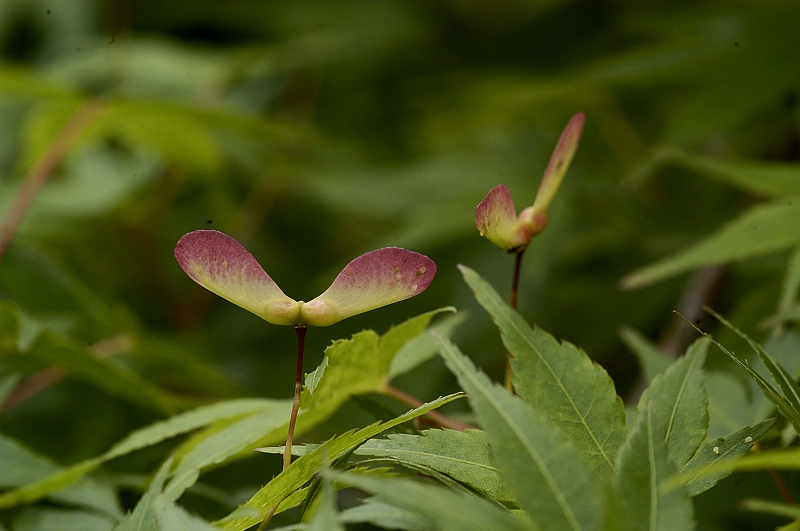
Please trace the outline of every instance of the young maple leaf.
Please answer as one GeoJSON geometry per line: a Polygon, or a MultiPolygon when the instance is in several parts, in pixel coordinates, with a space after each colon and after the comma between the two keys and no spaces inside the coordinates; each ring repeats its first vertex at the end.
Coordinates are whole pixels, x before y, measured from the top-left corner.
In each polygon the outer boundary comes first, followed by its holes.
{"type": "Polygon", "coordinates": [[[363,254],[352,261],[341,271],[327,290],[309,302],[297,301],[287,296],[264,270],[255,258],[234,238],[215,230],[199,230],[184,235],[176,245],[175,256],[181,268],[196,282],[210,291],[274,324],[291,325],[328,326],[346,318],[409,298],[422,292],[429,286],[436,272],[436,264],[425,255],[395,247],[383,248],[363,254]]]}
{"type": "Polygon", "coordinates": [[[581,137],[585,121],[585,113],[579,112],[572,117],[565,128],[554,150],[543,177],[533,205],[526,208],[517,216],[515,206],[508,188],[503,184],[494,187],[477,207],[475,217],[476,225],[481,234],[502,249],[510,253],[524,250],[529,244],[532,238],[544,229],[548,221],[547,209],[553,198],[571,162],[581,137]]]}

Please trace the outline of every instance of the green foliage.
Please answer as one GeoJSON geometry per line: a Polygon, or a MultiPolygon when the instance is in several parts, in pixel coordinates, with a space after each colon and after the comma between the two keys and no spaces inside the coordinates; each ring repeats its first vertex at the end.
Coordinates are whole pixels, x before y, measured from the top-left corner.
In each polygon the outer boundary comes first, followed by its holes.
{"type": "Polygon", "coordinates": [[[603,368],[591,361],[586,354],[570,343],[560,343],[541,329],[532,329],[521,317],[502,301],[496,291],[473,271],[463,266],[461,271],[482,306],[488,311],[499,328],[505,345],[513,357],[514,385],[519,394],[561,427],[577,447],[583,451],[597,469],[613,468],[614,457],[626,434],[622,400],[616,395],[613,383],[603,368]]]}
{"type": "Polygon", "coordinates": [[[706,436],[708,421],[708,400],[703,385],[703,366],[709,341],[701,339],[689,347],[685,356],[674,363],[661,375],[655,378],[641,396],[638,409],[647,408],[648,414],[657,417],[658,423],[646,427],[660,440],[666,442],[669,459],[679,467],[683,467],[694,454],[706,436]]]}
{"type": "MultiPolygon", "coordinates": [[[[800,425],[800,312],[798,6],[795,0],[760,2],[519,2],[309,2],[121,2],[9,0],[0,3],[0,496],[0,530],[200,530],[254,527],[275,506],[268,529],[703,529],[800,529],[797,436],[800,425]],[[289,421],[296,337],[204,291],[183,275],[172,254],[179,237],[204,228],[235,236],[301,306],[323,291],[352,258],[382,247],[407,247],[436,261],[436,279],[422,295],[369,314],[346,282],[323,298],[353,317],[310,332],[294,463],[282,473],[272,450],[285,439],[289,421]],[[547,218],[523,219],[542,234],[530,241],[519,275],[517,311],[505,302],[513,262],[475,232],[476,206],[494,189],[489,221],[518,222],[512,203],[546,208],[547,218]],[[540,196],[535,188],[565,124],[578,111],[586,114],[579,150],[560,150],[540,196]],[[510,352],[513,392],[494,383],[510,352]],[[693,343],[695,331],[672,320],[675,307],[709,337],[693,343]],[[716,321],[701,314],[703,304],[719,309],[716,321]],[[461,389],[470,400],[452,400],[461,389]]],[[[373,293],[393,275],[377,274],[373,293]]]]}
{"type": "Polygon", "coordinates": [[[667,445],[652,406],[648,401],[639,407],[637,421],[628,438],[618,454],[617,463],[618,472],[613,481],[615,499],[621,515],[622,529],[634,530],[639,529],[657,530],[666,529],[691,529],[693,514],[692,506],[687,491],[680,488],[667,493],[662,493],[659,485],[678,471],[668,455],[667,445]]]}
{"type": "MultiPolygon", "coordinates": [[[[451,395],[433,401],[385,423],[377,423],[356,431],[352,431],[329,440],[326,444],[297,460],[268,484],[251,497],[245,504],[219,522],[224,529],[242,530],[246,529],[263,518],[270,508],[280,503],[312,478],[326,460],[336,460],[349,453],[370,438],[401,423],[406,422],[458,397],[458,395],[451,395]],[[243,516],[251,514],[254,507],[261,517],[243,516]]],[[[278,506],[278,512],[282,507],[278,506]]]]}
{"type": "Polygon", "coordinates": [[[486,376],[479,373],[471,362],[459,352],[457,348],[442,339],[439,345],[444,359],[470,397],[470,402],[487,434],[495,460],[506,482],[513,491],[518,502],[541,529],[599,529],[602,519],[604,501],[600,487],[600,479],[589,466],[589,460],[571,445],[555,424],[542,417],[531,405],[491,382],[486,376]]]}

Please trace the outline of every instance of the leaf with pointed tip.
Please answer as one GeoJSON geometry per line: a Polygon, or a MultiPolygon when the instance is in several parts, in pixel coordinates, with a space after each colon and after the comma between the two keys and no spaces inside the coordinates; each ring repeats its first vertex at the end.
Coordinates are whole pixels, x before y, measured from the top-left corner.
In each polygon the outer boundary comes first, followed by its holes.
{"type": "Polygon", "coordinates": [[[533,212],[545,212],[558,189],[577,149],[585,123],[585,113],[579,112],[572,117],[563,131],[556,146],[546,169],[533,205],[533,212]]]}
{"type": "Polygon", "coordinates": [[[525,225],[521,224],[517,216],[515,206],[509,190],[503,183],[492,188],[476,209],[475,218],[476,225],[481,235],[505,251],[510,252],[526,247],[531,239],[530,231],[525,225]]]}
{"type": "Polygon", "coordinates": [[[639,414],[643,413],[643,405],[651,409],[660,422],[652,428],[666,443],[669,457],[677,467],[681,467],[689,461],[705,438],[708,424],[707,404],[708,400],[703,384],[704,377],[703,366],[709,343],[705,338],[700,338],[689,347],[685,356],[677,360],[662,374],[656,377],[642,395],[639,402],[639,414]]]}
{"type": "MultiPolygon", "coordinates": [[[[759,438],[763,436],[775,423],[777,419],[771,417],[753,426],[748,426],[726,436],[717,438],[705,443],[685,465],[681,468],[681,472],[690,472],[718,462],[731,461],[747,453],[759,438]]],[[[714,486],[719,481],[730,474],[730,471],[724,471],[702,477],[690,482],[686,485],[690,496],[695,496],[714,486]]]]}
{"type": "Polygon", "coordinates": [[[796,380],[780,363],[767,352],[764,348],[719,314],[710,308],[706,307],[705,309],[725,326],[747,342],[758,355],[761,360],[768,370],[779,387],[785,399],[795,412],[800,413],[800,390],[797,385],[796,380]]]}
{"type": "Polygon", "coordinates": [[[390,368],[394,358],[405,344],[413,339],[420,336],[435,315],[444,311],[453,311],[452,306],[424,313],[411,318],[389,330],[380,337],[374,330],[365,330],[353,335],[350,339],[334,341],[325,351],[325,356],[320,369],[314,370],[306,381],[314,386],[307,388],[302,397],[303,408],[309,408],[335,400],[341,400],[352,395],[373,392],[383,392],[390,377],[390,368]]]}
{"type": "Polygon", "coordinates": [[[519,314],[508,305],[491,286],[474,271],[464,266],[458,266],[465,280],[473,291],[477,299],[500,329],[504,345],[513,356],[511,360],[514,385],[519,394],[538,411],[554,421],[598,470],[613,469],[614,455],[626,436],[624,405],[616,393],[613,382],[603,368],[591,360],[582,350],[567,342],[560,342],[540,328],[532,329],[519,314]]]}
{"type": "Polygon", "coordinates": [[[544,530],[599,530],[602,526],[605,501],[599,476],[586,458],[569,440],[555,424],[519,397],[511,394],[504,388],[491,382],[487,376],[477,370],[473,363],[448,340],[437,335],[441,355],[468,395],[470,403],[488,437],[493,457],[503,478],[514,494],[517,502],[538,527],[544,530]]]}
{"type": "Polygon", "coordinates": [[[737,459],[729,460],[719,460],[700,468],[674,475],[662,483],[661,487],[664,492],[668,492],[685,485],[723,472],[727,474],[740,471],[760,471],[772,468],[778,470],[800,470],[800,448],[792,447],[787,449],[773,450],[757,453],[751,453],[737,459]]]}
{"type": "Polygon", "coordinates": [[[513,501],[513,497],[504,484],[497,469],[491,460],[486,433],[480,430],[466,430],[462,432],[446,429],[432,429],[423,431],[419,435],[403,434],[390,434],[384,439],[372,439],[357,449],[354,454],[361,455],[392,458],[404,462],[415,463],[436,470],[453,478],[492,498],[504,501],[513,501]]]}
{"type": "Polygon", "coordinates": [[[727,223],[715,233],[667,258],[634,271],[623,278],[620,284],[624,289],[639,288],[696,268],[745,259],[783,250],[800,242],[800,232],[796,229],[800,224],[800,202],[781,202],[758,204],[727,223]]]}
{"type": "Polygon", "coordinates": [[[693,508],[686,489],[681,488],[668,493],[659,492],[660,483],[676,473],[676,468],[667,455],[667,449],[653,409],[649,402],[643,404],[635,426],[617,455],[617,471],[612,482],[617,506],[621,512],[620,516],[629,531],[655,531],[679,529],[693,529],[693,508]]]}
{"type": "Polygon", "coordinates": [[[785,416],[792,425],[796,432],[800,434],[800,412],[794,407],[790,401],[762,376],[749,365],[746,361],[742,361],[720,343],[692,323],[681,316],[684,320],[698,332],[708,339],[738,365],[745,370],[769,400],[774,403],[780,413],[785,416]]]}
{"type": "Polygon", "coordinates": [[[181,268],[196,282],[210,291],[274,324],[283,325],[294,325],[300,323],[300,306],[298,302],[286,296],[251,254],[235,239],[221,232],[212,230],[198,230],[185,235],[178,241],[174,253],[181,268]]]}
{"type": "Polygon", "coordinates": [[[319,448],[295,461],[259,491],[246,503],[216,523],[224,529],[242,531],[259,522],[270,509],[296,491],[311,479],[325,461],[334,461],[376,435],[397,425],[422,415],[461,396],[461,394],[453,394],[434,400],[385,423],[376,423],[356,431],[351,431],[331,439],[319,448]],[[253,508],[258,512],[257,517],[253,513],[253,508]]]}
{"type": "Polygon", "coordinates": [[[170,468],[172,464],[172,459],[168,458],[162,465],[157,472],[144,493],[137,503],[132,512],[128,513],[119,523],[114,529],[114,531],[157,531],[153,505],[156,498],[161,492],[170,468]]]}
{"type": "Polygon", "coordinates": [[[316,510],[308,523],[306,527],[306,531],[346,531],[343,525],[337,520],[338,513],[336,505],[336,498],[332,483],[329,477],[323,476],[321,483],[321,489],[319,495],[319,500],[316,506],[316,510]]]}
{"type": "Polygon", "coordinates": [[[366,253],[351,261],[339,274],[328,289],[313,300],[301,305],[301,318],[304,323],[313,326],[328,326],[348,317],[410,298],[424,291],[432,281],[436,272],[436,265],[428,256],[396,247],[388,247],[366,253]]]}
{"type": "Polygon", "coordinates": [[[158,526],[158,531],[218,531],[218,528],[198,517],[190,514],[184,509],[173,502],[165,494],[160,494],[155,499],[153,506],[154,513],[158,526]]]}

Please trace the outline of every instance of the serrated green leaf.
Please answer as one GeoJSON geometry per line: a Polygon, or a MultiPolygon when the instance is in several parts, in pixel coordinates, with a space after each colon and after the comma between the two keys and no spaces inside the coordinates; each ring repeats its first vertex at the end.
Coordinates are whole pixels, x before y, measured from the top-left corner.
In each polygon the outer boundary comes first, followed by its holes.
{"type": "Polygon", "coordinates": [[[642,287],[687,271],[701,267],[741,260],[779,251],[795,245],[800,239],[800,231],[795,230],[800,224],[800,201],[761,204],[751,208],[735,219],[726,224],[714,234],[671,256],[655,263],[632,272],[621,281],[621,285],[627,289],[642,287]]]}
{"type": "Polygon", "coordinates": [[[404,345],[422,333],[436,314],[446,311],[452,311],[452,308],[441,308],[409,319],[403,323],[393,327],[381,336],[369,329],[358,333],[347,340],[337,340],[325,350],[325,367],[312,394],[307,392],[303,394],[302,403],[306,409],[329,401],[336,397],[340,400],[352,395],[370,392],[381,392],[388,382],[392,361],[404,345]]]}
{"type": "Polygon", "coordinates": [[[328,364],[329,358],[326,356],[315,370],[307,374],[305,380],[305,388],[308,393],[312,396],[328,364]]]}
{"type": "Polygon", "coordinates": [[[483,374],[449,341],[437,335],[441,355],[469,397],[470,403],[488,437],[493,457],[506,483],[515,494],[515,499],[537,526],[544,530],[584,530],[601,528],[605,500],[602,494],[600,479],[585,457],[569,441],[554,423],[539,413],[525,401],[492,382],[483,374]]]}
{"type": "Polygon", "coordinates": [[[758,386],[764,394],[777,408],[780,413],[786,417],[798,433],[800,433],[800,412],[796,411],[782,394],[756,371],[752,369],[748,363],[737,358],[734,354],[690,322],[686,321],[692,326],[701,334],[708,339],[739,366],[744,369],[758,386]]]}
{"type": "Polygon", "coordinates": [[[474,271],[464,266],[458,266],[481,306],[485,308],[501,331],[503,342],[512,355],[513,384],[518,393],[538,411],[549,417],[590,461],[597,470],[613,469],[615,453],[626,437],[624,406],[622,400],[616,394],[613,382],[603,368],[594,362],[580,349],[568,342],[560,342],[539,328],[532,329],[516,311],[506,304],[493,288],[474,271]]]}
{"type": "Polygon", "coordinates": [[[665,480],[661,486],[663,490],[667,492],[699,480],[722,473],[728,474],[740,471],[757,471],[772,468],[778,470],[800,470],[800,449],[794,448],[766,451],[762,453],[752,453],[733,460],[720,460],[701,468],[679,473],[665,480]]]}
{"type": "Polygon", "coordinates": [[[167,477],[173,460],[170,458],[163,463],[155,475],[142,496],[137,503],[132,512],[125,516],[114,529],[114,531],[157,531],[156,518],[153,505],[157,496],[161,493],[165,481],[167,477]]]}
{"type": "Polygon", "coordinates": [[[652,427],[656,432],[665,442],[669,457],[677,467],[682,467],[691,458],[706,436],[708,424],[708,399],[703,385],[704,377],[703,367],[709,343],[705,338],[700,338],[689,347],[685,356],[679,359],[663,374],[655,378],[642,395],[639,402],[639,414],[652,411],[658,418],[659,422],[652,427]]]}
{"type": "Polygon", "coordinates": [[[533,529],[528,523],[496,505],[471,493],[455,492],[437,485],[425,484],[405,479],[396,478],[389,480],[375,478],[354,474],[330,473],[331,477],[337,481],[368,492],[379,495],[380,499],[423,516],[434,529],[444,531],[481,530],[492,531],[499,530],[520,531],[533,529]]]}
{"type": "Polygon", "coordinates": [[[636,424],[617,456],[617,471],[612,481],[617,506],[620,510],[619,516],[625,528],[631,531],[639,531],[684,530],[693,529],[693,508],[686,489],[682,488],[666,493],[659,492],[660,483],[675,473],[676,468],[667,455],[667,449],[662,434],[664,429],[657,426],[658,421],[654,412],[648,403],[643,403],[636,424]]]}
{"type": "Polygon", "coordinates": [[[636,357],[639,363],[642,375],[645,381],[649,383],[657,376],[665,371],[673,363],[674,359],[670,358],[667,354],[660,350],[642,334],[635,329],[624,327],[620,332],[620,336],[625,344],[636,357]]]}
{"type": "Polygon", "coordinates": [[[719,314],[709,308],[704,308],[725,326],[747,342],[758,355],[760,359],[778,385],[782,395],[795,414],[800,418],[800,393],[796,381],[796,377],[792,375],[779,363],[759,344],[753,340],[719,314]]]}
{"type": "Polygon", "coordinates": [[[453,394],[438,399],[410,411],[386,423],[377,423],[357,431],[351,431],[330,440],[314,451],[296,460],[269,483],[261,489],[246,503],[216,523],[223,528],[241,531],[259,522],[273,506],[279,503],[308,482],[319,469],[324,461],[334,461],[376,435],[399,424],[414,419],[463,395],[453,394]],[[253,508],[261,517],[252,516],[253,508]]]}
{"type": "MultiPolygon", "coordinates": [[[[747,453],[756,441],[764,435],[775,423],[777,419],[767,419],[754,426],[748,426],[741,429],[724,437],[720,437],[705,443],[685,465],[681,468],[681,472],[689,472],[717,462],[734,460],[747,453]]],[[[707,490],[731,472],[720,472],[689,482],[686,486],[690,496],[695,496],[707,490]]]]}
{"type": "Polygon", "coordinates": [[[390,434],[384,439],[371,439],[357,449],[354,454],[361,455],[387,457],[432,468],[453,478],[492,498],[504,501],[512,501],[513,497],[504,484],[497,469],[490,460],[488,443],[485,433],[479,430],[466,430],[462,432],[443,429],[423,430],[419,435],[401,434],[390,434]]]}
{"type": "Polygon", "coordinates": [[[32,483],[0,495],[0,507],[9,507],[23,503],[30,503],[73,484],[105,462],[142,448],[148,447],[164,440],[208,425],[221,419],[235,417],[275,407],[276,401],[261,399],[242,399],[218,403],[179,414],[133,432],[102,455],[55,472],[45,478],[32,480],[32,483]]]}
{"type": "MultiPolygon", "coordinates": [[[[419,334],[418,336],[406,342],[396,353],[393,357],[389,368],[388,377],[390,381],[397,376],[408,372],[415,368],[429,359],[436,356],[438,351],[435,341],[430,334],[419,334]]],[[[448,338],[456,328],[466,320],[467,314],[463,312],[458,314],[446,317],[438,321],[432,328],[448,338]]],[[[443,308],[442,311],[448,310],[450,308],[443,308]]]]}
{"type": "MultiPolygon", "coordinates": [[[[278,407],[235,419],[227,419],[190,438],[174,451],[177,462],[164,493],[175,501],[186,489],[195,483],[203,470],[226,461],[243,457],[253,457],[252,448],[257,445],[266,444],[273,444],[286,439],[291,406],[291,401],[283,400],[278,407]]],[[[295,435],[299,435],[326,419],[337,410],[343,400],[331,400],[330,402],[308,409],[301,409],[296,420],[295,435]]]]}

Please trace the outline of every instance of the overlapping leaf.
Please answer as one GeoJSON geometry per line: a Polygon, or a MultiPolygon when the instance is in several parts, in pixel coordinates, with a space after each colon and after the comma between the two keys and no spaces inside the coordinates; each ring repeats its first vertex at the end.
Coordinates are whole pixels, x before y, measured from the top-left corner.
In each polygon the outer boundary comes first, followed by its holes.
{"type": "Polygon", "coordinates": [[[296,460],[258,492],[247,503],[216,523],[225,529],[244,530],[259,522],[272,507],[279,504],[309,481],[320,468],[324,461],[334,461],[376,435],[401,423],[411,420],[459,397],[459,394],[453,394],[435,400],[408,412],[388,422],[374,424],[356,431],[352,431],[333,438],[316,450],[296,460]],[[253,516],[254,510],[261,516],[253,516]]]}
{"type": "MultiPolygon", "coordinates": [[[[681,468],[681,472],[691,472],[716,463],[734,460],[746,454],[756,442],[760,438],[775,424],[776,419],[767,419],[752,427],[748,426],[726,436],[717,438],[705,443],[685,465],[681,468]]],[[[718,481],[729,475],[731,471],[722,471],[715,474],[707,475],[690,482],[686,485],[690,495],[694,496],[701,493],[715,485],[718,481]]]]}
{"type": "Polygon", "coordinates": [[[445,311],[452,311],[452,308],[444,308],[416,316],[392,328],[381,336],[369,329],[353,335],[351,339],[334,341],[325,351],[325,357],[320,367],[308,375],[306,382],[307,389],[302,398],[303,407],[308,408],[335,400],[341,400],[351,395],[368,392],[381,392],[388,382],[395,357],[407,343],[421,334],[436,314],[445,311]]]}
{"type": "Polygon", "coordinates": [[[648,402],[641,404],[637,422],[617,457],[617,472],[612,480],[616,502],[623,528],[632,531],[659,531],[693,529],[693,509],[686,489],[680,488],[664,494],[659,490],[662,482],[673,475],[677,469],[667,455],[667,449],[663,436],[664,427],[659,427],[655,412],[648,402]]]}
{"type": "Polygon", "coordinates": [[[670,366],[663,374],[656,377],[640,398],[639,407],[639,414],[649,411],[659,419],[650,429],[665,442],[669,457],[677,467],[682,467],[693,455],[705,438],[708,424],[708,400],[703,384],[704,377],[703,366],[709,342],[702,337],[688,349],[686,355],[670,366]]]}
{"type": "Polygon", "coordinates": [[[483,374],[477,371],[472,362],[447,340],[438,335],[440,351],[446,363],[470,398],[470,403],[489,439],[493,457],[506,483],[514,493],[517,502],[538,527],[544,530],[601,530],[605,501],[600,478],[587,459],[562,433],[555,423],[546,418],[525,401],[492,382],[483,374]]]}
{"type": "Polygon", "coordinates": [[[568,342],[560,342],[539,328],[532,329],[519,314],[504,302],[493,288],[474,271],[464,266],[460,266],[461,272],[481,305],[485,308],[500,329],[504,344],[512,355],[513,382],[518,393],[539,412],[547,416],[556,423],[597,470],[613,469],[614,457],[626,434],[623,402],[616,394],[613,382],[603,368],[595,363],[582,351],[568,342]]]}
{"type": "Polygon", "coordinates": [[[418,435],[400,434],[390,434],[384,439],[372,439],[357,449],[354,453],[360,455],[384,457],[425,466],[447,475],[495,499],[509,501],[513,499],[504,484],[495,466],[490,459],[488,442],[485,433],[479,430],[467,430],[463,432],[443,430],[425,430],[418,435]]]}

